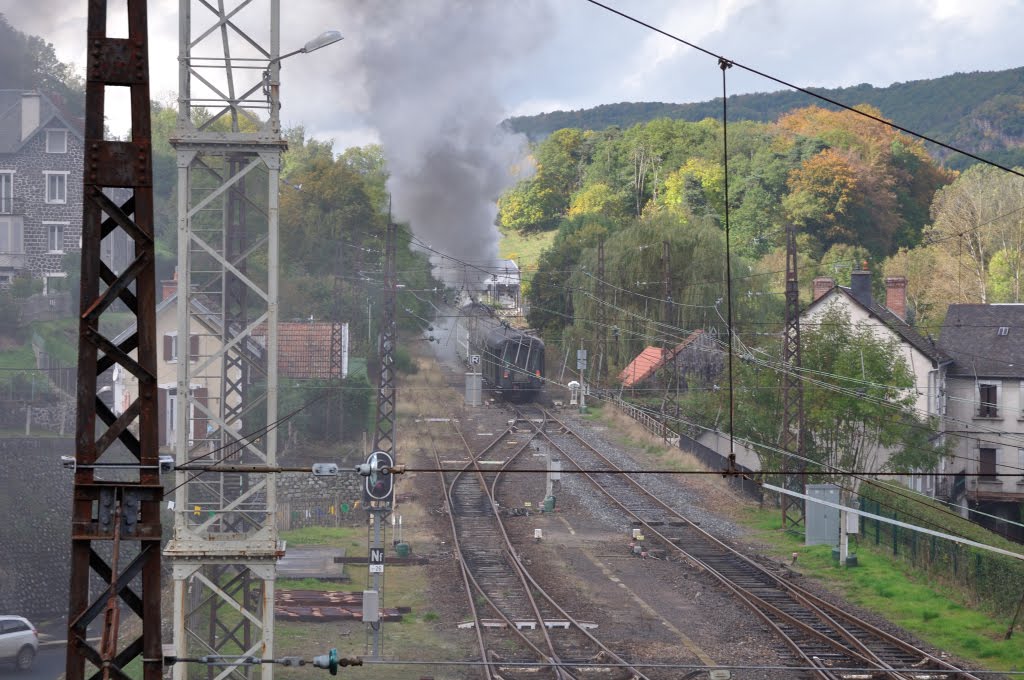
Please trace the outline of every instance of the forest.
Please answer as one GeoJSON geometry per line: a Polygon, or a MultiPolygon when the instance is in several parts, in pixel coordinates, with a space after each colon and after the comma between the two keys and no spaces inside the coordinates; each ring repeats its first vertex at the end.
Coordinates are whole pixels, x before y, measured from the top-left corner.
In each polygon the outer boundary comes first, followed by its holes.
{"type": "MultiPolygon", "coordinates": [[[[929,154],[922,141],[858,114],[858,110],[883,119],[886,113],[868,105],[836,112],[812,104],[787,111],[774,122],[732,121],[725,130],[719,120],[684,121],[662,118],[624,128],[557,130],[533,145],[534,174],[499,197],[498,225],[507,233],[552,233],[551,246],[541,254],[528,288],[528,324],[561,349],[589,348],[602,374],[593,380],[614,387],[617,374],[647,346],[673,347],[698,329],[723,340],[731,333],[734,351],[743,357],[732,387],[739,408],[736,433],[760,442],[776,441],[780,412],[780,341],[784,324],[785,235],[788,225],[795,230],[802,306],[809,304],[813,278],[824,275],[848,286],[853,269],[870,269],[877,299],[884,299],[884,277],[907,276],[909,320],[924,337],[936,337],[950,302],[1021,302],[1021,278],[1024,262],[1024,180],[1018,175],[980,163],[957,172],[929,154]]],[[[840,464],[841,453],[903,442],[905,455],[891,463],[921,466],[939,452],[918,436],[927,425],[898,394],[914,385],[893,348],[874,341],[842,319],[833,319],[838,335],[815,328],[805,334],[806,356],[842,390],[845,375],[896,390],[876,396],[889,405],[868,415],[863,398],[845,402],[823,393],[811,414],[824,430],[814,430],[814,442],[832,441],[831,452],[815,456],[840,464]],[[859,443],[827,434],[826,424],[844,420],[857,413],[859,443]],[[834,345],[859,354],[859,363],[823,350],[834,345]],[[900,412],[894,431],[892,406],[900,412]]],[[[683,388],[673,401],[684,408],[683,422],[723,428],[729,413],[727,384],[720,370],[677,378],[683,388]]],[[[633,392],[653,409],[663,409],[668,375],[646,394],[633,392]]]]}

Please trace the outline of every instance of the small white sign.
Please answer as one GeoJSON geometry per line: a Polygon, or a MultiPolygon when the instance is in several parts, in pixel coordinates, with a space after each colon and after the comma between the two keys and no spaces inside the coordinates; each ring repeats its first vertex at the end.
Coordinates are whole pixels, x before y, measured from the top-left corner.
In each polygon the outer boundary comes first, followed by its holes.
{"type": "Polygon", "coordinates": [[[474,355],[470,355],[470,361],[471,365],[479,365],[481,360],[481,356],[478,354],[472,354],[474,355]]]}
{"type": "Polygon", "coordinates": [[[369,564],[369,573],[384,573],[384,564],[369,564]]]}

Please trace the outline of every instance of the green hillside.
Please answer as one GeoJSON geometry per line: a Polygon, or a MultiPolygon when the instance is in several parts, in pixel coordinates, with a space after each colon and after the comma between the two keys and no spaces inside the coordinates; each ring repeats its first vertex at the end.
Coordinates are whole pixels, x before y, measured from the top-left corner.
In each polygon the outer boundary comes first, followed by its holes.
{"type": "MultiPolygon", "coordinates": [[[[849,105],[870,104],[895,123],[1002,163],[1015,165],[1024,163],[1024,67],[1005,71],[961,73],[934,79],[895,83],[887,87],[876,87],[866,84],[836,89],[808,88],[829,98],[849,105]]],[[[653,102],[626,102],[573,111],[560,111],[511,118],[507,122],[510,128],[538,140],[561,128],[601,130],[614,126],[625,128],[660,118],[694,121],[721,117],[721,99],[683,104],[653,102]]],[[[730,120],[774,121],[784,112],[810,105],[830,106],[803,93],[790,91],[729,96],[730,120]]],[[[969,159],[954,157],[933,147],[932,152],[950,167],[959,168],[972,164],[969,159]]]]}

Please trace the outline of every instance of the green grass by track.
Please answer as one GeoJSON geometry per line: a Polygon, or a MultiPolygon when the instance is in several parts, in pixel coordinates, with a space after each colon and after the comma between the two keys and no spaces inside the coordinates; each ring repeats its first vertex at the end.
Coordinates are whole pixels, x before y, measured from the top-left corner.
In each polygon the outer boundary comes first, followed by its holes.
{"type": "Polygon", "coordinates": [[[782,531],[779,511],[769,511],[752,507],[744,510],[742,523],[750,529],[754,539],[768,546],[771,556],[787,562],[794,551],[800,554],[794,569],[806,577],[824,584],[855,604],[880,615],[937,647],[991,670],[1007,671],[1024,669],[1024,631],[1018,629],[1010,641],[1004,639],[1013,612],[998,616],[973,608],[965,599],[964,592],[931,584],[927,576],[903,562],[893,559],[887,551],[877,549],[870,540],[861,540],[856,550],[859,567],[841,568],[832,561],[831,546],[804,546],[802,539],[782,531]]]}

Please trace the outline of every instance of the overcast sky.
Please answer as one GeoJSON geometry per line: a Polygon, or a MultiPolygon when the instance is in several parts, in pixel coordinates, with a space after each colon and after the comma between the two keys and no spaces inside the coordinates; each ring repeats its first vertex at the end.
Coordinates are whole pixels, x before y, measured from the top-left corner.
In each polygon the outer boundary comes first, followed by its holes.
{"type": "MultiPolygon", "coordinates": [[[[292,50],[325,28],[338,28],[347,40],[314,54],[289,58],[282,71],[283,123],[301,123],[315,136],[336,139],[338,149],[378,138],[372,107],[366,107],[366,81],[428,81],[441,69],[454,68],[442,53],[475,32],[479,54],[462,54],[459,58],[485,62],[501,115],[527,114],[623,101],[691,102],[713,98],[720,93],[720,73],[713,59],[628,22],[584,0],[293,0],[283,3],[282,51],[292,50]],[[363,50],[368,20],[373,21],[377,40],[394,26],[393,41],[409,47],[406,61],[400,48],[375,71],[353,67],[353,56],[363,50]],[[424,6],[442,7],[451,19],[455,13],[472,12],[473,22],[438,38],[449,26],[442,16],[411,30],[400,18],[423,13],[424,6]],[[512,37],[522,45],[517,51],[504,40],[497,59],[485,54],[492,39],[512,37]],[[383,11],[353,19],[354,9],[368,3],[383,11]],[[438,54],[436,63],[413,43],[422,41],[438,54]]],[[[876,86],[967,71],[1004,69],[1021,66],[1018,30],[1024,23],[1024,1],[999,0],[605,0],[610,5],[729,58],[799,85],[828,87],[870,83],[876,86]]],[[[53,42],[61,59],[84,65],[86,1],[82,0],[0,0],[0,9],[15,27],[53,42]]],[[[177,86],[177,0],[150,0],[150,23],[152,96],[169,100],[177,86]]],[[[775,84],[731,70],[729,93],[776,90],[775,84]]],[[[123,9],[124,1],[111,0],[110,7],[123,9]]],[[[270,6],[266,0],[256,0],[253,7],[270,6]]]]}

